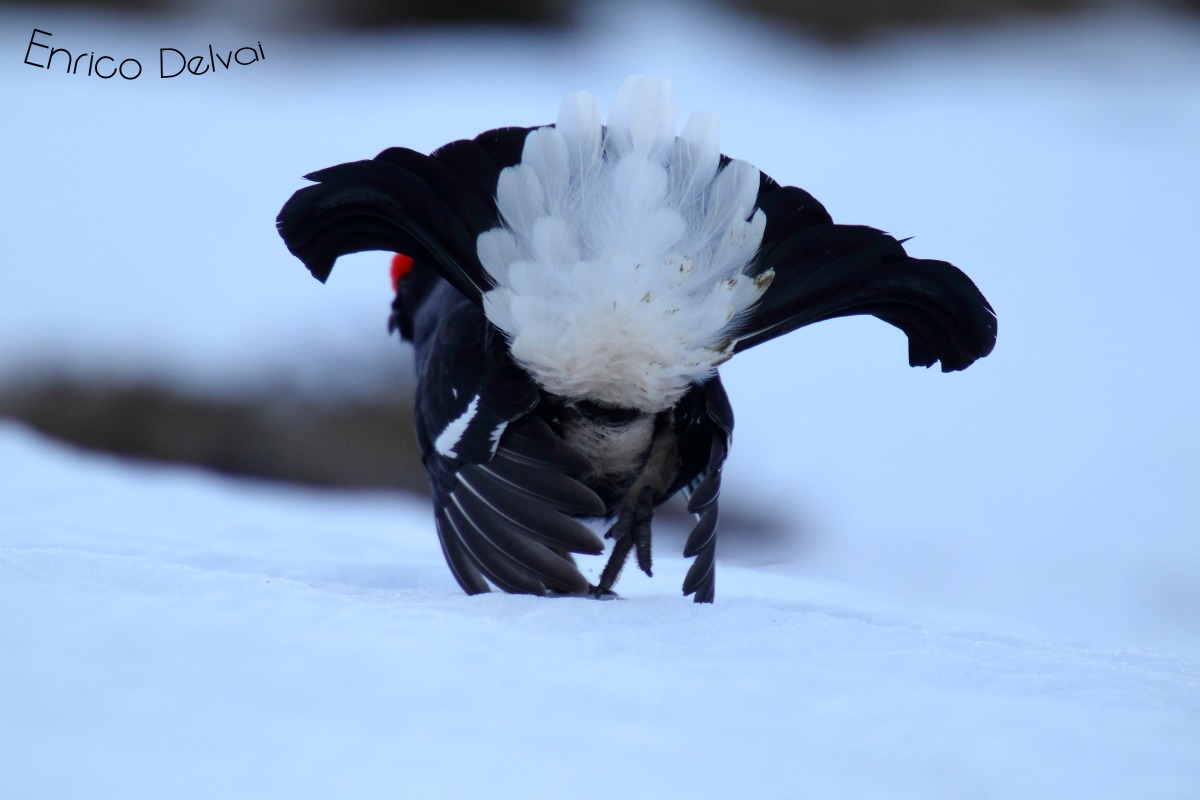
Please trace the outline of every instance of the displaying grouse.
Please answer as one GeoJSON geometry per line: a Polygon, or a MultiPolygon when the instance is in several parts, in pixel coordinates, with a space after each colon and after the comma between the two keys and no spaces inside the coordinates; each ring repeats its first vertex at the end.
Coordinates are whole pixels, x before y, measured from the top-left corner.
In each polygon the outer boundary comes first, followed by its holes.
{"type": "Polygon", "coordinates": [[[655,508],[681,490],[697,520],[683,551],[693,559],[682,588],[698,602],[713,601],[719,484],[733,429],[733,414],[717,371],[719,364],[746,349],[819,320],[854,314],[872,314],[907,334],[910,365],[962,370],[993,349],[997,327],[994,311],[970,279],[950,263],[909,257],[898,240],[870,227],[834,224],[823,206],[803,189],[780,185],[749,164],[720,154],[715,117],[697,112],[677,136],[672,85],[661,79],[632,75],[619,90],[605,127],[589,92],[568,93],[554,125],[500,128],[445,145],[427,156],[405,148],[314,172],[277,217],[279,234],[315,277],[325,282],[338,256],[364,250],[394,251],[397,291],[389,327],[414,344],[417,358],[416,433],[432,485],[436,527],[447,563],[464,591],[609,596],[631,552],[647,575],[651,573],[651,521],[655,508]],[[601,555],[606,548],[597,530],[615,542],[595,585],[579,571],[571,554],[601,555]]]}

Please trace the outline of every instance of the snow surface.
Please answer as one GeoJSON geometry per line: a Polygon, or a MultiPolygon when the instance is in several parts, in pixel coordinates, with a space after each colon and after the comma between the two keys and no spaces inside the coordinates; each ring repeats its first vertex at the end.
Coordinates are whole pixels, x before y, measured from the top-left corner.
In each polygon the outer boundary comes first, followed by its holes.
{"type": "Polygon", "coordinates": [[[0,463],[21,465],[0,501],[6,529],[0,555],[0,736],[0,783],[10,798],[468,797],[479,796],[866,798],[1193,797],[1200,780],[1200,662],[1150,653],[1077,647],[1013,634],[976,620],[848,594],[844,588],[722,564],[717,605],[698,607],[677,595],[684,559],[661,553],[656,580],[632,579],[622,585],[630,599],[611,602],[461,595],[444,568],[426,508],[381,495],[316,494],[225,480],[182,470],[126,465],[68,451],[9,425],[0,427],[0,463]]]}
{"type": "Polygon", "coordinates": [[[370,389],[379,363],[405,357],[386,336],[387,257],[354,256],[322,287],[280,246],[273,216],[305,172],[403,144],[423,151],[497,125],[549,122],[564,91],[589,87],[606,107],[624,75],[639,71],[674,78],[679,108],[716,111],[724,151],[814,193],[839,221],[869,223],[912,239],[909,252],[959,263],[994,303],[1001,323],[997,352],[960,375],[908,369],[901,335],[871,319],[825,323],[738,357],[721,369],[739,418],[722,504],[753,504],[773,516],[786,543],[719,556],[718,605],[699,609],[677,596],[685,564],[660,548],[655,580],[626,575],[621,603],[461,597],[441,561],[428,508],[385,496],[306,493],[76,454],[5,425],[0,435],[0,797],[362,797],[568,794],[585,797],[1200,797],[1200,424],[1199,266],[1192,238],[1200,215],[1200,30],[1186,17],[1109,15],[1058,24],[897,38],[856,50],[831,50],[702,7],[606,5],[570,35],[429,31],[314,40],[190,19],[151,26],[128,17],[3,8],[4,285],[0,295],[0,377],[29,366],[153,378],[216,393],[256,388],[325,394],[370,389]],[[34,26],[63,46],[156,59],[158,47],[231,47],[263,40],[267,60],[239,71],[198,78],[114,83],[32,69],[19,61],[34,26]]]}

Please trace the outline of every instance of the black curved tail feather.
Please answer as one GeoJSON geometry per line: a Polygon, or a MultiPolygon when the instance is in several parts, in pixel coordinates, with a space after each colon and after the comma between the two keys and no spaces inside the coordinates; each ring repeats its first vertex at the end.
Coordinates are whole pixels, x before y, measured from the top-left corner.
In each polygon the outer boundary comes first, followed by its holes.
{"type": "Polygon", "coordinates": [[[313,276],[324,283],[338,257],[357,252],[378,250],[403,253],[432,266],[466,296],[476,301],[489,287],[473,251],[477,233],[415,172],[382,159],[346,163],[306,176],[319,183],[296,191],[283,207],[277,219],[277,228],[289,250],[302,260],[313,276]]]}
{"type": "Polygon", "coordinates": [[[277,217],[277,229],[291,252],[303,261],[314,277],[325,282],[339,256],[370,250],[399,252],[428,264],[476,304],[492,284],[476,257],[478,234],[499,225],[494,197],[500,170],[518,162],[529,128],[504,128],[485,132],[474,139],[451,142],[427,156],[406,148],[388,148],[373,159],[347,163],[314,172],[305,177],[317,183],[294,192],[277,217]]]}
{"type": "Polygon", "coordinates": [[[768,214],[763,245],[753,268],[754,275],[774,270],[773,280],[761,300],[748,314],[733,346],[736,353],[814,322],[841,316],[871,314],[901,329],[908,336],[910,365],[929,366],[939,361],[944,372],[960,370],[993,351],[997,332],[996,314],[984,296],[962,271],[947,262],[911,258],[899,240],[871,227],[833,224],[821,204],[796,187],[766,187],[758,205],[768,214]]]}

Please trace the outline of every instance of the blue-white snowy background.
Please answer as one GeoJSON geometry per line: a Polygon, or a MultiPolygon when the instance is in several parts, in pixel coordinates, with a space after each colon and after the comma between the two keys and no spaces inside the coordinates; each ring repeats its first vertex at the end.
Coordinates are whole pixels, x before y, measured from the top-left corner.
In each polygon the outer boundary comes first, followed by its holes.
{"type": "Polygon", "coordinates": [[[385,336],[386,258],[354,256],[322,288],[281,248],[272,219],[305,172],[400,144],[422,150],[499,125],[552,121],[564,91],[590,87],[604,104],[632,70],[673,77],[681,116],[702,106],[721,117],[723,150],[814,193],[839,221],[868,223],[912,239],[909,252],[961,264],[994,302],[1001,323],[997,352],[961,375],[907,368],[903,336],[873,319],[828,322],[739,357],[722,370],[739,418],[725,493],[776,517],[785,544],[719,562],[717,605],[698,608],[677,596],[685,562],[660,549],[655,580],[627,574],[620,603],[461,596],[444,567],[425,505],[386,494],[306,492],[81,454],[4,423],[0,439],[0,796],[18,798],[617,796],[624,797],[1200,797],[1200,276],[1200,31],[1189,17],[1121,14],[898,37],[851,50],[833,50],[705,7],[615,5],[595,10],[580,31],[552,36],[472,31],[306,38],[197,21],[152,25],[127,17],[4,8],[0,58],[4,262],[0,266],[0,379],[37,362],[79,372],[145,377],[213,393],[282,386],[299,393],[353,391],[363,367],[400,348],[385,336]],[[267,60],[227,75],[120,83],[39,71],[20,63],[33,27],[53,31],[55,44],[155,60],[159,47],[234,47],[263,40],[267,60]]]}

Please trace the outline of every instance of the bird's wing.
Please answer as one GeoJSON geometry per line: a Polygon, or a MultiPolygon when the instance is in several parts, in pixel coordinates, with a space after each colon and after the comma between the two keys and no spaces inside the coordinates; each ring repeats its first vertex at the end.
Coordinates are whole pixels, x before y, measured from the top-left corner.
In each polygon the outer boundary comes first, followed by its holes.
{"type": "Polygon", "coordinates": [[[757,204],[768,218],[762,245],[751,271],[755,276],[773,270],[773,279],[761,300],[745,317],[734,339],[733,352],[738,352],[811,323],[840,316],[870,314],[900,328],[908,335],[911,366],[930,366],[939,360],[943,371],[961,370],[992,351],[997,331],[996,315],[987,300],[964,273],[948,262],[911,258],[897,239],[867,226],[835,225],[822,205],[801,188],[780,186],[764,175],[757,204]]]}
{"type": "Polygon", "coordinates": [[[313,275],[324,283],[339,256],[362,251],[377,250],[403,253],[429,265],[476,304],[492,284],[475,253],[478,235],[498,225],[494,199],[500,170],[519,161],[528,128],[504,128],[486,132],[474,139],[451,142],[427,156],[405,148],[389,148],[373,159],[344,163],[305,176],[316,183],[294,192],[277,217],[277,229],[291,252],[303,261],[313,275]]]}
{"type": "Polygon", "coordinates": [[[718,506],[722,469],[730,447],[734,421],[732,408],[718,375],[713,375],[707,382],[692,389],[676,407],[677,428],[680,432],[681,486],[672,488],[671,493],[682,488],[688,499],[688,510],[696,516],[697,521],[685,544],[684,557],[695,558],[685,577],[682,591],[699,603],[713,602],[715,595],[715,571],[716,531],[719,513],[718,506]]]}
{"type": "Polygon", "coordinates": [[[591,468],[586,458],[563,442],[536,412],[541,394],[529,376],[512,362],[499,332],[484,320],[482,311],[445,285],[428,302],[445,304],[437,310],[437,324],[424,330],[417,342],[419,380],[415,411],[417,433],[432,486],[437,529],[446,560],[462,588],[469,593],[489,592],[489,582],[508,592],[536,594],[583,594],[590,588],[587,579],[577,570],[569,553],[602,554],[604,543],[589,527],[571,516],[604,516],[604,502],[575,477],[591,468]]]}

